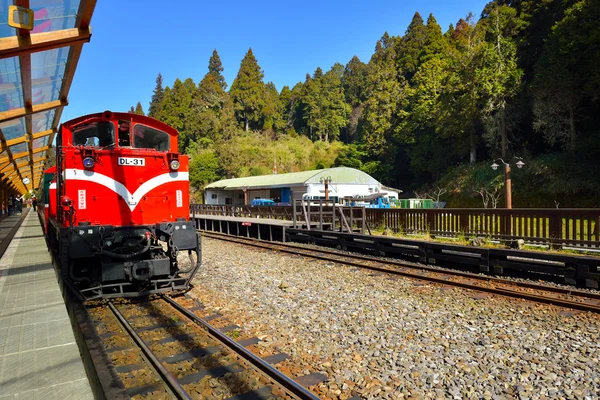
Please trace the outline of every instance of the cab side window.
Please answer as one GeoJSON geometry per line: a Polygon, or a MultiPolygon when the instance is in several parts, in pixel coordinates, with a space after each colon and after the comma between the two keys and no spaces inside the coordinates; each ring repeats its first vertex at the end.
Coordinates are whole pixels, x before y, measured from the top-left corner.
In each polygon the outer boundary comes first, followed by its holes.
{"type": "Polygon", "coordinates": [[[170,136],[165,132],[140,124],[135,124],[133,132],[133,147],[137,148],[154,149],[160,151],[168,151],[170,146],[170,136]]]}
{"type": "Polygon", "coordinates": [[[107,147],[115,144],[114,130],[114,126],[112,122],[106,122],[97,122],[81,125],[74,128],[72,132],[73,136],[73,143],[75,146],[96,147],[107,147]]]}
{"type": "Polygon", "coordinates": [[[130,125],[129,121],[118,120],[119,130],[119,147],[130,147],[131,145],[130,125]]]}

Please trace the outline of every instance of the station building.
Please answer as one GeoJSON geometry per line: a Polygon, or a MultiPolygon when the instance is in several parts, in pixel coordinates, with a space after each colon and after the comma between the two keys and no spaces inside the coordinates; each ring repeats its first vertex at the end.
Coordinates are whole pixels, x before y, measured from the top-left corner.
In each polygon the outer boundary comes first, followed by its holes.
{"type": "Polygon", "coordinates": [[[343,167],[332,168],[282,174],[265,175],[221,180],[210,184],[205,187],[205,204],[214,205],[243,205],[248,204],[257,199],[271,199],[278,203],[287,203],[291,204],[296,200],[324,200],[326,187],[329,194],[329,200],[340,202],[343,197],[362,197],[386,191],[397,198],[398,192],[391,192],[379,182],[364,172],[353,168],[343,167]]]}

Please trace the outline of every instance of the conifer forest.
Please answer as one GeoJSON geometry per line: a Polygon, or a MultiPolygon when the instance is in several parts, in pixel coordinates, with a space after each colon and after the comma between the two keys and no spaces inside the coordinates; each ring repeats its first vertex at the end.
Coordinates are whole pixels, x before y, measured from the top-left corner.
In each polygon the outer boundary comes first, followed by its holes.
{"type": "MultiPolygon", "coordinates": [[[[230,87],[225,81],[217,48],[208,61],[208,72],[198,84],[185,76],[168,85],[159,73],[147,114],[176,128],[180,134],[180,150],[191,156],[190,179],[192,195],[200,203],[203,186],[218,179],[270,174],[275,160],[278,173],[342,166],[363,170],[387,186],[403,190],[405,197],[429,197],[447,202],[447,207],[483,207],[486,196],[502,197],[504,181],[502,169],[494,170],[489,166],[499,158],[513,164],[516,156],[525,162],[523,169],[512,168],[513,207],[600,207],[600,0],[494,0],[477,15],[468,15],[448,27],[440,27],[433,15],[423,16],[416,12],[408,27],[398,27],[398,32],[383,32],[369,61],[355,57],[308,73],[293,87],[276,88],[273,83],[264,81],[264,74],[251,48],[247,52],[230,87]]],[[[140,102],[130,112],[145,113],[140,102]]]]}

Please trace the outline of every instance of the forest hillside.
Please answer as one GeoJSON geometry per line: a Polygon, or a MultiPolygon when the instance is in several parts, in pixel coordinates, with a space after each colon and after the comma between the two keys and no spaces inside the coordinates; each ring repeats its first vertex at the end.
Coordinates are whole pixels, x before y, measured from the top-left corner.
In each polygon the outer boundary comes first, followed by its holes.
{"type": "MultiPolygon", "coordinates": [[[[272,173],[275,162],[279,173],[344,165],[366,171],[387,186],[402,189],[407,196],[417,195],[447,201],[449,206],[462,207],[503,206],[503,167],[493,172],[491,163],[513,163],[513,207],[600,207],[600,29],[600,0],[497,0],[489,3],[477,17],[469,15],[447,28],[439,27],[434,15],[414,17],[403,34],[382,32],[370,60],[353,59],[299,77],[296,86],[279,88],[266,81],[258,60],[249,48],[230,87],[225,81],[221,61],[216,48],[208,61],[208,71],[200,83],[183,77],[166,86],[159,73],[147,114],[175,127],[180,133],[180,149],[192,157],[190,176],[193,195],[198,196],[206,184],[219,179],[272,173]],[[521,157],[526,164],[521,170],[514,167],[514,157],[521,157]]],[[[130,112],[144,113],[141,103],[130,112]]]]}

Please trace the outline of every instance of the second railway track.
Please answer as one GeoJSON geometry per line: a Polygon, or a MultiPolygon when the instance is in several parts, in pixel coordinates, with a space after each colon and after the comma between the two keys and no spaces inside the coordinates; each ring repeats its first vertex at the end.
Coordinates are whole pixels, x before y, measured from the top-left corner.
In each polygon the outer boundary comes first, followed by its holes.
{"type": "Polygon", "coordinates": [[[458,287],[541,303],[579,310],[600,313],[600,294],[588,291],[576,290],[545,285],[529,282],[516,281],[442,268],[347,253],[324,248],[314,249],[299,245],[294,245],[287,243],[276,243],[236,237],[229,235],[202,231],[205,237],[222,240],[274,251],[344,264],[383,273],[392,274],[434,283],[458,287]]]}

